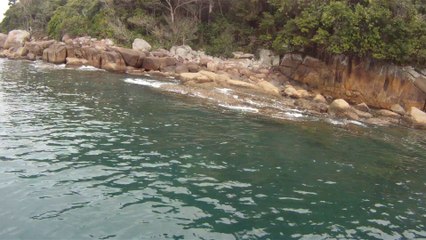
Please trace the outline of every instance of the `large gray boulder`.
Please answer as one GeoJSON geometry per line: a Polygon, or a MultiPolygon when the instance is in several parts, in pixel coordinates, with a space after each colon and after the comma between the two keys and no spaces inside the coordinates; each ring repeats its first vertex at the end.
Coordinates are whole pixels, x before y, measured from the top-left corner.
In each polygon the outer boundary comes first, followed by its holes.
{"type": "Polygon", "coordinates": [[[132,49],[138,51],[143,51],[141,52],[150,51],[152,48],[152,46],[146,41],[144,39],[136,38],[133,43],[132,45],[132,49]]]}
{"type": "Polygon", "coordinates": [[[259,52],[259,60],[261,64],[262,65],[268,67],[273,66],[277,66],[280,64],[280,60],[279,56],[274,54],[271,50],[263,49],[262,48],[259,52]]]}
{"type": "Polygon", "coordinates": [[[31,36],[29,32],[22,30],[13,30],[11,31],[10,31],[6,40],[3,47],[5,49],[15,48],[17,49],[24,46],[25,42],[29,41],[31,36]]]}

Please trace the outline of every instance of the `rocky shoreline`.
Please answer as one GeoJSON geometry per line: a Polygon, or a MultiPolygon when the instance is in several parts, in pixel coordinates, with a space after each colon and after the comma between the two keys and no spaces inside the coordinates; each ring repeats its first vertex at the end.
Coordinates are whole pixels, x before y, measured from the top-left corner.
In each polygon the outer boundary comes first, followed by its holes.
{"type": "Polygon", "coordinates": [[[163,83],[160,87],[171,91],[206,98],[221,104],[242,108],[255,113],[277,117],[284,109],[319,117],[345,119],[352,122],[373,125],[398,125],[426,129],[426,82],[425,71],[418,71],[412,68],[392,66],[368,66],[364,63],[354,63],[345,58],[336,58],[327,63],[314,58],[293,54],[286,55],[282,58],[267,50],[260,50],[258,61],[253,54],[236,52],[233,59],[222,59],[209,56],[200,51],[194,51],[188,46],[176,46],[169,50],[162,49],[152,50],[150,45],[142,39],[135,39],[132,49],[115,46],[113,42],[107,39],[99,40],[88,37],[73,38],[64,37],[62,42],[46,39],[38,41],[32,40],[29,32],[15,29],[7,34],[0,34],[0,57],[12,59],[40,60],[55,64],[65,64],[70,67],[91,66],[109,71],[138,76],[149,74],[178,79],[178,84],[163,83]],[[364,81],[367,75],[370,82],[364,81]]]}

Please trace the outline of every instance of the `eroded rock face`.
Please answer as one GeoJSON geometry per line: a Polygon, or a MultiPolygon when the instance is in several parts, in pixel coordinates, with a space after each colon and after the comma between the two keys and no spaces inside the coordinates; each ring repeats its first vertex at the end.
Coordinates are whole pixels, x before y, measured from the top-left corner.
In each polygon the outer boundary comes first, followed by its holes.
{"type": "Polygon", "coordinates": [[[47,41],[28,42],[25,43],[25,48],[27,48],[29,52],[35,55],[36,56],[42,56],[44,50],[56,42],[53,40],[49,40],[47,41]]]}
{"type": "Polygon", "coordinates": [[[114,50],[120,53],[124,60],[127,66],[138,68],[142,67],[143,61],[146,55],[142,52],[134,50],[119,47],[115,47],[114,50]]]}
{"type": "Polygon", "coordinates": [[[51,46],[43,51],[43,55],[42,59],[47,62],[57,64],[62,64],[66,63],[67,54],[67,50],[65,44],[61,43],[57,43],[52,45],[51,46]]]}
{"type": "Polygon", "coordinates": [[[101,55],[101,68],[107,70],[107,71],[122,72],[124,73],[126,70],[126,66],[125,62],[123,58],[118,52],[108,51],[104,51],[101,55]]]}
{"type": "Polygon", "coordinates": [[[143,62],[142,68],[143,67],[145,70],[150,71],[157,71],[169,66],[175,66],[176,64],[176,60],[175,58],[167,57],[160,58],[152,57],[146,57],[143,62]]]}
{"type": "Polygon", "coordinates": [[[3,47],[5,49],[14,48],[18,49],[19,47],[23,47],[25,43],[26,42],[30,40],[30,36],[31,36],[29,32],[22,30],[13,30],[9,32],[9,33],[3,47]]]}
{"type": "Polygon", "coordinates": [[[327,63],[318,59],[307,56],[307,58],[297,54],[288,54],[284,56],[279,68],[280,72],[290,79],[307,84],[311,88],[320,90],[323,94],[330,95],[336,98],[343,98],[353,103],[359,103],[364,102],[370,106],[376,108],[390,109],[392,105],[398,104],[407,109],[414,106],[422,110],[425,105],[426,99],[426,76],[410,68],[405,68],[389,64],[379,63],[366,60],[357,62],[345,57],[336,57],[332,59],[327,63]]]}

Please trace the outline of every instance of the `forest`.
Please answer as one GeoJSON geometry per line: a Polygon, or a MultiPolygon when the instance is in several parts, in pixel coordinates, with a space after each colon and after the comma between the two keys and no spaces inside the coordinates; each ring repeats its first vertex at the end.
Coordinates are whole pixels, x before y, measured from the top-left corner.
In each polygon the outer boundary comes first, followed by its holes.
{"type": "Polygon", "coordinates": [[[120,45],[129,46],[135,37],[142,37],[158,48],[168,48],[172,46],[185,44],[197,49],[205,50],[209,54],[217,56],[229,56],[235,50],[255,53],[259,48],[268,48],[279,54],[297,52],[321,58],[342,54],[351,57],[376,59],[402,65],[408,64],[422,66],[426,66],[426,0],[243,0],[68,0],[9,0],[10,7],[0,27],[4,33],[13,29],[29,29],[35,38],[49,37],[59,39],[66,34],[73,37],[86,35],[98,38],[110,38],[120,45]]]}

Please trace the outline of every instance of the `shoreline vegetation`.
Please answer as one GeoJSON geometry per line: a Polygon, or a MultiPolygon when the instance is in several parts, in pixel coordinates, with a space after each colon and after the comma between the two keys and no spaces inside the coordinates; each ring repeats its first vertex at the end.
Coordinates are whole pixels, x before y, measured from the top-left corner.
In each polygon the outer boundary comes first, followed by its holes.
{"type": "MultiPolygon", "coordinates": [[[[241,109],[258,114],[276,117],[280,110],[290,110],[289,115],[307,115],[330,119],[343,119],[349,123],[386,126],[397,125],[426,129],[426,113],[420,110],[426,98],[425,93],[415,83],[417,79],[421,84],[425,76],[410,67],[399,67],[394,65],[380,66],[379,71],[386,69],[388,75],[400,75],[391,80],[375,73],[377,66],[364,71],[377,75],[376,79],[370,79],[366,87],[371,88],[370,83],[384,80],[389,86],[381,86],[383,93],[403,89],[398,98],[386,96],[380,98],[363,94],[357,95],[349,91],[343,92],[347,99],[338,98],[342,90],[336,87],[337,82],[333,82],[334,88],[329,91],[324,82],[319,86],[312,87],[323,77],[312,73],[328,70],[330,65],[315,58],[292,54],[287,54],[281,60],[269,50],[261,50],[264,52],[258,60],[253,54],[234,52],[234,58],[219,58],[210,56],[201,51],[194,51],[188,46],[174,46],[170,50],[160,49],[153,50],[150,44],[142,39],[134,39],[132,49],[115,46],[112,40],[106,39],[98,40],[90,37],[64,38],[62,42],[47,39],[39,41],[32,40],[29,32],[21,30],[14,30],[6,34],[0,34],[0,56],[12,59],[40,60],[55,64],[65,64],[69,67],[91,66],[113,72],[123,73],[135,76],[153,75],[168,78],[176,78],[179,84],[162,83],[158,86],[169,91],[208,99],[219,104],[241,109]],[[368,99],[370,96],[372,105],[368,105],[364,102],[352,102],[358,99],[368,99]],[[298,76],[301,68],[305,76],[298,76]],[[293,75],[287,75],[289,68],[293,75]],[[397,103],[404,102],[404,107],[397,103]]],[[[353,77],[347,76],[338,78],[347,85],[353,81],[353,77]]],[[[340,61],[345,67],[349,65],[344,57],[333,61],[340,61]]],[[[363,86],[351,86],[354,90],[363,86]]]]}
{"type": "MultiPolygon", "coordinates": [[[[316,115],[336,117],[372,124],[385,125],[398,124],[426,129],[426,7],[423,0],[338,0],[334,1],[254,0],[128,0],[124,1],[108,0],[9,0],[10,7],[0,25],[0,30],[9,34],[0,34],[0,56],[15,59],[42,60],[46,62],[71,66],[90,66],[111,71],[134,75],[157,74],[178,79],[186,92],[202,91],[211,96],[216,88],[235,89],[267,96],[266,101],[275,100],[286,107],[299,109],[316,115]]],[[[216,95],[208,98],[221,98],[216,95]]]]}

